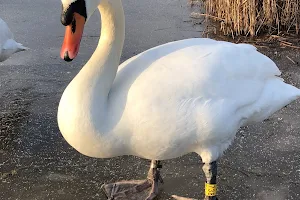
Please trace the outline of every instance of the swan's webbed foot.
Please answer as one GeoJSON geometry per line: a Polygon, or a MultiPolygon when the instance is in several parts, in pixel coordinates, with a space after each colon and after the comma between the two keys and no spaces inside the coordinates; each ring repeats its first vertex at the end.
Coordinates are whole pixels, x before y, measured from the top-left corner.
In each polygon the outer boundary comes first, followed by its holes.
{"type": "Polygon", "coordinates": [[[142,180],[144,181],[139,180],[131,181],[122,181],[114,183],[107,184],[103,184],[101,188],[105,193],[108,199],[109,200],[153,200],[158,194],[158,186],[159,182],[163,183],[162,179],[160,175],[160,171],[159,171],[161,167],[160,161],[154,161],[154,159],[151,163],[150,171],[149,169],[147,180],[142,180]],[[151,188],[149,193],[149,188],[151,188]]]}
{"type": "Polygon", "coordinates": [[[132,181],[122,181],[114,183],[107,184],[103,184],[101,188],[105,193],[108,199],[109,200],[136,200],[143,200],[146,198],[141,198],[146,195],[140,194],[140,193],[150,188],[152,183],[148,180],[141,181],[139,180],[134,180],[132,181]]]}

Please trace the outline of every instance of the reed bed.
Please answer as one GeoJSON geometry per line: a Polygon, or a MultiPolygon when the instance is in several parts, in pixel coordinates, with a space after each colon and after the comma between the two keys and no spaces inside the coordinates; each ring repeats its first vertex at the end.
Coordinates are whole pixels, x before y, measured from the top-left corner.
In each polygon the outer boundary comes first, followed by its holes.
{"type": "Polygon", "coordinates": [[[300,24],[300,0],[190,0],[193,5],[198,4],[203,9],[204,13],[198,15],[204,16],[208,19],[219,22],[221,31],[226,35],[249,35],[254,36],[262,33],[277,34],[284,32],[299,34],[300,24]]]}

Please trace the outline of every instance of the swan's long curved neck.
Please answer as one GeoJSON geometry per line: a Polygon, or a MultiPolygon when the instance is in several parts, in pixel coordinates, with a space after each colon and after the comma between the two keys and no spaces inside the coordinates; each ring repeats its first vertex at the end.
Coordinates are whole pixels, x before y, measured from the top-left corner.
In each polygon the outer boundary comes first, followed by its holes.
{"type": "Polygon", "coordinates": [[[97,48],[90,59],[68,86],[64,92],[59,105],[58,114],[58,125],[65,139],[76,149],[83,154],[94,157],[110,157],[118,153],[118,149],[114,148],[115,138],[112,134],[106,134],[111,131],[106,128],[109,122],[108,115],[108,95],[115,78],[119,64],[125,36],[124,14],[121,2],[121,0],[102,0],[98,7],[101,14],[102,23],[101,36],[97,48]]]}
{"type": "Polygon", "coordinates": [[[82,69],[76,78],[83,78],[87,83],[87,79],[90,86],[95,90],[97,90],[97,94],[99,94],[99,98],[103,98],[100,100],[106,101],[111,87],[116,75],[119,64],[124,42],[125,34],[125,20],[123,8],[121,0],[116,0],[110,1],[106,0],[102,0],[100,5],[98,6],[101,16],[101,34],[97,48],[93,54],[90,59],[82,69]]]}

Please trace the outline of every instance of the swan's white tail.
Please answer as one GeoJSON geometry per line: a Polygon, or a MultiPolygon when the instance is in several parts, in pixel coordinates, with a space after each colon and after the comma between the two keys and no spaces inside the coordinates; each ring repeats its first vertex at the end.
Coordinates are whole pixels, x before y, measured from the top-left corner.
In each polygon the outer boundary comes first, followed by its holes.
{"type": "Polygon", "coordinates": [[[285,106],[289,104],[300,97],[300,89],[297,88],[291,85],[284,83],[282,79],[278,78],[276,78],[268,81],[260,98],[258,102],[253,105],[252,109],[256,111],[255,112],[251,114],[250,118],[248,119],[248,123],[254,122],[258,122],[268,118],[271,115],[285,106]]]}
{"type": "Polygon", "coordinates": [[[20,43],[17,43],[17,51],[16,52],[24,51],[29,50],[29,48],[24,46],[20,43]]]}
{"type": "Polygon", "coordinates": [[[24,46],[20,43],[18,43],[14,40],[12,39],[8,39],[10,40],[7,40],[3,46],[3,50],[9,51],[10,52],[14,52],[14,53],[16,52],[28,50],[30,48],[28,48],[24,46]]]}
{"type": "Polygon", "coordinates": [[[2,47],[0,55],[0,62],[2,62],[9,58],[9,57],[15,53],[22,51],[24,51],[30,49],[24,46],[20,43],[17,43],[15,40],[11,39],[10,39],[5,42],[5,43],[2,47]]]}

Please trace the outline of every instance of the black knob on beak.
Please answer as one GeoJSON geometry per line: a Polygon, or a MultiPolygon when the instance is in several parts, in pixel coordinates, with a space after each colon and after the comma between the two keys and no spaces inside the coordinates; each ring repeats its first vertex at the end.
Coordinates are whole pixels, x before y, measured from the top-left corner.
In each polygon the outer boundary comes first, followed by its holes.
{"type": "Polygon", "coordinates": [[[85,18],[85,19],[87,18],[87,14],[85,0],[76,0],[76,1],[70,4],[69,7],[65,8],[63,6],[62,10],[61,19],[61,23],[65,26],[67,26],[71,24],[73,20],[73,16],[75,12],[79,14],[85,18]]]}
{"type": "Polygon", "coordinates": [[[72,8],[73,8],[73,6],[69,6],[65,11],[64,8],[63,8],[61,16],[61,23],[65,26],[67,26],[71,24],[73,20],[73,18],[74,12],[72,8]]]}

